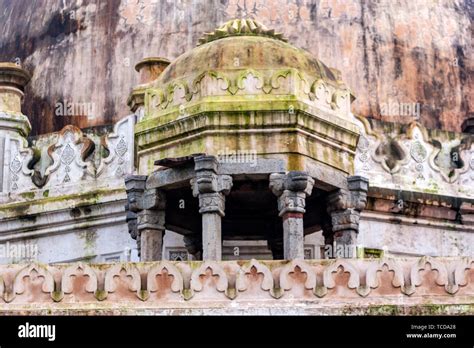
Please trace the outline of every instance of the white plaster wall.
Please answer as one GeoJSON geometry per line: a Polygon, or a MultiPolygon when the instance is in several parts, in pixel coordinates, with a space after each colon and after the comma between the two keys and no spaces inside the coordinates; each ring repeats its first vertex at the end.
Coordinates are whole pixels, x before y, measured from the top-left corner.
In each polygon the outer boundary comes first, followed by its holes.
{"type": "Polygon", "coordinates": [[[382,249],[386,247],[388,252],[394,254],[418,255],[441,256],[474,256],[474,230],[468,226],[463,229],[451,230],[449,224],[435,224],[428,221],[419,221],[415,224],[411,219],[405,219],[400,223],[389,222],[388,218],[382,216],[379,218],[363,213],[361,218],[358,244],[368,248],[382,249]]]}
{"type": "Polygon", "coordinates": [[[10,252],[5,255],[0,255],[0,263],[22,262],[29,257],[34,261],[44,263],[57,263],[84,260],[92,262],[125,261],[139,261],[137,252],[136,243],[130,236],[127,229],[127,225],[125,223],[116,225],[80,230],[72,230],[66,233],[47,235],[35,238],[25,240],[6,242],[2,243],[4,246],[3,250],[8,249],[10,252]],[[14,250],[23,250],[16,247],[22,245],[29,249],[22,248],[27,252],[21,260],[11,253],[14,250]]]}

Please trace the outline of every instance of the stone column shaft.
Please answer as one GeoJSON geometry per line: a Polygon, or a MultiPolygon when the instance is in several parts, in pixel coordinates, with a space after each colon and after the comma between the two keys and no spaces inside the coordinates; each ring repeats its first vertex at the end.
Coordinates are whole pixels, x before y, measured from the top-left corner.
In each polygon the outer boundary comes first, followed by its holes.
{"type": "Polygon", "coordinates": [[[284,259],[304,259],[304,235],[303,218],[303,214],[299,213],[287,213],[283,218],[284,247],[284,259]]]}
{"type": "Polygon", "coordinates": [[[202,226],[203,230],[202,235],[203,260],[213,260],[220,261],[222,258],[222,240],[221,223],[221,219],[220,215],[211,213],[206,213],[202,215],[202,226]]]}
{"type": "Polygon", "coordinates": [[[140,257],[141,261],[149,261],[162,260],[163,236],[163,230],[144,229],[140,231],[140,236],[141,252],[140,257]]]}

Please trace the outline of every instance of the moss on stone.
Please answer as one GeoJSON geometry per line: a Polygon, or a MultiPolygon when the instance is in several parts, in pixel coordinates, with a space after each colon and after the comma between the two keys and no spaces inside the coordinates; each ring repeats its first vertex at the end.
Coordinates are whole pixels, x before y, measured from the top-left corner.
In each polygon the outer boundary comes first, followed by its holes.
{"type": "Polygon", "coordinates": [[[20,193],[20,196],[26,199],[34,199],[35,197],[35,192],[28,191],[30,192],[26,192],[20,193]]]}
{"type": "MultiPolygon", "coordinates": [[[[78,207],[97,204],[101,201],[102,198],[106,196],[124,192],[124,189],[121,188],[117,189],[102,189],[81,193],[49,197],[49,192],[47,197],[35,200],[35,206],[44,206],[48,204],[59,203],[71,201],[71,207],[78,207]]],[[[31,202],[16,202],[7,204],[0,205],[0,212],[13,215],[24,215],[31,206],[31,202]]],[[[32,193],[34,198],[34,192],[26,192],[28,198],[32,193]]]]}

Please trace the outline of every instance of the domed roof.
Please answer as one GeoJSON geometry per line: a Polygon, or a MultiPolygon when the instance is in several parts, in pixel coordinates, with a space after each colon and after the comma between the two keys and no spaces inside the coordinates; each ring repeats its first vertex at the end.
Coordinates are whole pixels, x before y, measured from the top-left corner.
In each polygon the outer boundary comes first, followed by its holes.
{"type": "Polygon", "coordinates": [[[340,84],[337,71],[329,68],[305,50],[297,48],[286,42],[282,35],[274,32],[255,20],[237,19],[226,23],[211,33],[207,33],[200,41],[197,47],[181,55],[167,67],[153,85],[164,85],[177,79],[192,77],[206,71],[255,69],[253,70],[266,70],[295,69],[312,80],[321,79],[331,83],[340,84]]]}

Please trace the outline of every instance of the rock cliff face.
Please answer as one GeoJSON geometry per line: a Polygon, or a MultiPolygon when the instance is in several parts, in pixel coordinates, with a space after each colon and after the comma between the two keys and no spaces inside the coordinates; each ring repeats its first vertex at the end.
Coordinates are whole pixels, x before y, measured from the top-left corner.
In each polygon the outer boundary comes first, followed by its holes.
{"type": "Polygon", "coordinates": [[[357,98],[353,105],[353,111],[364,116],[400,122],[410,121],[418,117],[426,127],[460,131],[462,122],[474,109],[474,91],[472,34],[473,30],[474,4],[471,0],[435,0],[427,2],[404,0],[272,0],[112,0],[108,1],[0,0],[0,60],[20,63],[34,75],[27,89],[24,110],[33,124],[33,135],[61,129],[66,123],[83,127],[113,123],[130,112],[125,102],[131,89],[139,81],[133,66],[145,56],[162,56],[171,60],[195,46],[204,32],[209,32],[228,19],[238,17],[253,17],[282,33],[295,45],[306,49],[331,67],[341,70],[343,80],[350,86],[357,98]]]}

